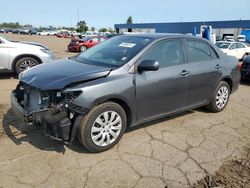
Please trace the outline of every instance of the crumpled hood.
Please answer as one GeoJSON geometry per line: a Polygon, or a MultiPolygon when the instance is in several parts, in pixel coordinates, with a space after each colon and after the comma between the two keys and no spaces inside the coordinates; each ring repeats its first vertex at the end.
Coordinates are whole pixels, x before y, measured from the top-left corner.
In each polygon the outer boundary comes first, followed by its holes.
{"type": "Polygon", "coordinates": [[[50,90],[63,89],[68,85],[72,83],[91,80],[107,76],[111,72],[111,68],[104,67],[86,64],[67,59],[61,59],[51,63],[47,63],[36,66],[24,72],[19,75],[19,79],[27,84],[40,89],[44,91],[46,90],[50,90]]]}

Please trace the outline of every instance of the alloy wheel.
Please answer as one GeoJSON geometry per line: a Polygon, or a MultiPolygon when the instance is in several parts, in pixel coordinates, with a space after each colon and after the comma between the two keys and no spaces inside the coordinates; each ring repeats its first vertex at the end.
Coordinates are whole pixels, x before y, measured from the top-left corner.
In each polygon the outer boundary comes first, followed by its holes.
{"type": "Polygon", "coordinates": [[[20,65],[20,71],[22,72],[32,67],[36,66],[36,62],[32,60],[27,60],[23,61],[20,65]]]}

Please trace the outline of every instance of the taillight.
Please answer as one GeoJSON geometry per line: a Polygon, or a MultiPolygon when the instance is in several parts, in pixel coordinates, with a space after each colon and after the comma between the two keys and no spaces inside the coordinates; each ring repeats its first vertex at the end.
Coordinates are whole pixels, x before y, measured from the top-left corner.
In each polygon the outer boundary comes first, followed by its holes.
{"type": "Polygon", "coordinates": [[[237,69],[239,69],[239,71],[242,67],[242,63],[240,61],[237,65],[237,69]]]}

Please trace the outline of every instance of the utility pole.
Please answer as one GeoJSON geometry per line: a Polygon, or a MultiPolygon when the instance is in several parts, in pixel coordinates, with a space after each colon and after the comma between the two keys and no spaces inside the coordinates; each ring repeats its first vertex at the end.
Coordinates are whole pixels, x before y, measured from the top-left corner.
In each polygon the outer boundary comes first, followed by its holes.
{"type": "Polygon", "coordinates": [[[77,23],[79,23],[79,7],[77,10],[77,23]]]}

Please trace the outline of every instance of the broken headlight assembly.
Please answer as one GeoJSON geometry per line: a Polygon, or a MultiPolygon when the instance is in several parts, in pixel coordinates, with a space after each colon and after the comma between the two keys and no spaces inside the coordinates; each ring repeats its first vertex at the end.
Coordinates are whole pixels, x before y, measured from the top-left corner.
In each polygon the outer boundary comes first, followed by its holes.
{"type": "Polygon", "coordinates": [[[74,112],[79,114],[83,114],[87,112],[87,109],[83,108],[84,107],[78,106],[78,105],[74,103],[74,100],[79,97],[82,93],[82,91],[68,91],[63,94],[66,95],[66,106],[64,107],[68,108],[69,111],[74,112]]]}

